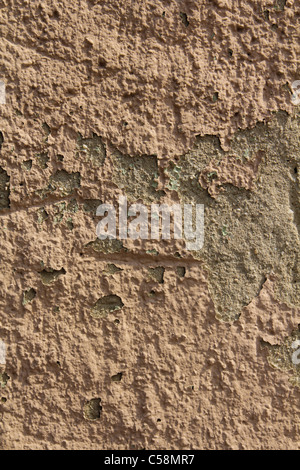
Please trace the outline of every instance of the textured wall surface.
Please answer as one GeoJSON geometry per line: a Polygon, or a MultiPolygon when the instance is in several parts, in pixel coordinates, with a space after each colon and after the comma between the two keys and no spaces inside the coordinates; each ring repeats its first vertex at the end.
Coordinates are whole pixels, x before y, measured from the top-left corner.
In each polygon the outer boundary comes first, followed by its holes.
{"type": "Polygon", "coordinates": [[[292,84],[300,79],[299,0],[123,0],[45,0],[0,0],[0,80],[6,85],[6,100],[0,103],[0,449],[299,449],[299,417],[300,355],[295,357],[295,344],[300,341],[300,115],[292,84]],[[95,212],[101,202],[116,205],[123,194],[129,203],[205,204],[205,238],[202,250],[188,252],[184,240],[97,240],[96,227],[100,219],[95,212]]]}

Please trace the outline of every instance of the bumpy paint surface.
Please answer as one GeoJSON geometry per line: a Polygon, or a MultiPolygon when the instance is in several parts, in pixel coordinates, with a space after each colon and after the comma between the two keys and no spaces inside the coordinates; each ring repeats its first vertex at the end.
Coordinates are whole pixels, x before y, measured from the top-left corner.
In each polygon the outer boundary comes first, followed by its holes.
{"type": "Polygon", "coordinates": [[[299,399],[300,371],[298,345],[300,338],[300,145],[298,89],[299,70],[299,5],[291,0],[137,1],[57,0],[41,2],[2,0],[1,5],[0,126],[0,449],[299,449],[299,399]],[[205,205],[205,241],[202,251],[187,252],[184,240],[96,240],[97,208],[101,203],[117,204],[121,194],[131,202],[170,204],[196,203],[205,205]]]}

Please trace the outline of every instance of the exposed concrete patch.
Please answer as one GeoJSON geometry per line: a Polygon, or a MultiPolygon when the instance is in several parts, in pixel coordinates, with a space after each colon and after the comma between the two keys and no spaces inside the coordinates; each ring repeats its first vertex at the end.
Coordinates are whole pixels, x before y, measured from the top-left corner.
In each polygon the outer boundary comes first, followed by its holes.
{"type": "Polygon", "coordinates": [[[159,284],[163,284],[164,282],[164,278],[165,268],[160,266],[159,267],[153,268],[149,268],[149,271],[148,269],[150,279],[151,279],[159,283],[159,284]]]}
{"type": "Polygon", "coordinates": [[[1,373],[0,371],[0,386],[3,388],[5,388],[7,384],[10,379],[10,378],[6,372],[1,373]]]}
{"type": "Polygon", "coordinates": [[[100,404],[102,399],[96,398],[89,401],[84,405],[84,409],[83,414],[85,419],[87,420],[94,421],[99,419],[101,415],[102,407],[100,404]]]}
{"type": "Polygon", "coordinates": [[[89,200],[85,200],[83,206],[83,211],[87,213],[93,213],[93,215],[97,215],[96,214],[97,209],[102,202],[101,200],[95,199],[91,199],[89,200]]]}
{"type": "Polygon", "coordinates": [[[31,159],[24,161],[22,164],[23,168],[27,169],[25,170],[29,172],[31,170],[32,166],[32,160],[31,159]]]}
{"type": "MultiPolygon", "coordinates": [[[[49,159],[48,153],[42,153],[34,156],[38,164],[41,169],[47,169],[48,165],[49,159]]],[[[26,169],[31,169],[31,167],[30,163],[28,163],[24,162],[23,165],[25,165],[26,169]]]]}
{"type": "Polygon", "coordinates": [[[36,293],[35,289],[31,288],[30,289],[24,292],[23,297],[23,302],[22,302],[25,307],[28,303],[30,303],[36,297],[36,293]]]}
{"type": "Polygon", "coordinates": [[[112,382],[121,382],[123,375],[123,373],[119,373],[117,374],[112,376],[111,378],[112,382]]]}
{"type": "Polygon", "coordinates": [[[127,250],[123,245],[121,241],[116,239],[108,239],[104,240],[96,239],[95,241],[89,242],[86,246],[86,248],[92,248],[93,251],[101,253],[115,253],[126,252],[127,250]]]}
{"type": "Polygon", "coordinates": [[[58,170],[55,174],[50,177],[49,184],[43,189],[35,192],[42,198],[40,199],[44,199],[50,194],[56,194],[62,197],[68,196],[72,194],[74,190],[80,188],[80,173],[76,172],[77,173],[69,173],[65,170],[58,170]]]}
{"type": "Polygon", "coordinates": [[[0,211],[4,209],[8,209],[10,206],[10,201],[9,197],[10,193],[10,187],[9,185],[10,179],[6,171],[2,168],[0,168],[0,211]]]}
{"type": "Polygon", "coordinates": [[[51,269],[46,269],[41,272],[40,274],[42,281],[44,285],[49,285],[56,281],[61,275],[65,275],[66,273],[65,269],[63,268],[60,270],[56,270],[49,268],[51,269]]]}
{"type": "Polygon", "coordinates": [[[115,295],[109,295],[99,299],[92,308],[91,315],[94,318],[105,318],[111,312],[116,311],[121,309],[124,305],[120,297],[115,295]]]}
{"type": "Polygon", "coordinates": [[[271,366],[282,371],[291,372],[292,374],[290,381],[293,385],[300,387],[300,363],[296,364],[295,360],[293,361],[297,348],[300,352],[300,327],[296,330],[280,344],[276,345],[272,345],[266,342],[262,342],[262,346],[267,348],[269,352],[268,359],[271,366]],[[294,343],[298,344],[299,341],[299,346],[295,348],[294,343]]]}
{"type": "Polygon", "coordinates": [[[217,139],[210,137],[199,138],[193,150],[178,159],[176,165],[182,169],[177,174],[176,190],[181,200],[187,203],[200,203],[205,205],[205,241],[203,250],[193,255],[198,259],[203,259],[209,271],[210,290],[215,304],[217,316],[220,320],[231,321],[238,319],[243,307],[249,304],[259,292],[262,283],[266,276],[273,273],[277,276],[277,297],[290,305],[299,306],[300,300],[299,255],[300,242],[299,237],[299,220],[300,192],[298,167],[300,162],[299,143],[299,116],[291,117],[280,111],[269,124],[258,123],[254,128],[236,133],[229,152],[223,152],[217,139]],[[199,183],[197,179],[207,173],[207,169],[228,168],[216,184],[208,184],[205,190],[199,183]],[[236,180],[234,174],[238,166],[241,180],[236,180]],[[231,160],[235,158],[238,163],[230,165],[231,160]],[[209,195],[208,191],[213,192],[214,199],[209,195]],[[246,180],[242,175],[247,175],[246,180]]]}
{"type": "Polygon", "coordinates": [[[117,273],[122,271],[123,270],[115,265],[115,264],[110,263],[108,264],[107,264],[103,273],[109,275],[113,275],[117,273]]]}
{"type": "Polygon", "coordinates": [[[178,266],[177,268],[176,266],[176,271],[177,275],[181,278],[184,278],[186,273],[186,268],[182,266],[178,266]]]}
{"type": "Polygon", "coordinates": [[[114,171],[113,178],[118,187],[126,192],[129,199],[136,202],[139,198],[144,202],[153,202],[159,200],[164,193],[163,191],[157,191],[158,183],[158,167],[157,158],[154,156],[147,156],[132,157],[127,155],[123,155],[118,152],[113,155],[114,171]]]}
{"type": "Polygon", "coordinates": [[[80,135],[78,139],[78,144],[79,152],[78,157],[84,156],[83,157],[86,161],[90,161],[96,167],[101,167],[104,163],[106,156],[106,149],[103,143],[101,138],[94,133],[92,138],[84,138],[80,135]]]}

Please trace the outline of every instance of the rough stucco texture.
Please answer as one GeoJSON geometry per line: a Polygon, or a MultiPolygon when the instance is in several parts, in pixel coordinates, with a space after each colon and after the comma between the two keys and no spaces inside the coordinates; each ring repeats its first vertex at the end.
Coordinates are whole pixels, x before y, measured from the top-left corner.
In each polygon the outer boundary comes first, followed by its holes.
{"type": "Polygon", "coordinates": [[[299,401],[300,365],[292,361],[295,342],[300,341],[300,191],[299,108],[292,99],[293,83],[300,79],[299,2],[290,0],[139,1],[65,0],[30,1],[0,0],[0,80],[6,83],[6,103],[0,107],[0,449],[299,449],[299,401]],[[205,205],[205,242],[202,250],[187,252],[184,240],[97,240],[97,208],[101,202],[116,204],[120,195],[126,195],[129,202],[158,203],[200,203],[205,205]]]}

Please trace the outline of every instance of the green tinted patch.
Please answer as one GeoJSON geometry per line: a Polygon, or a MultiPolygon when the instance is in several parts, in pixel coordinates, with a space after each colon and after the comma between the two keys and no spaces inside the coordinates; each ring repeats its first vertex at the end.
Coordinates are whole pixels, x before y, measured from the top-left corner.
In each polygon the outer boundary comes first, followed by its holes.
{"type": "Polygon", "coordinates": [[[92,318],[104,318],[111,312],[118,310],[120,310],[124,305],[120,297],[115,295],[109,295],[104,297],[103,297],[98,300],[92,309],[91,314],[92,318]]]}
{"type": "Polygon", "coordinates": [[[298,306],[300,302],[299,249],[299,216],[300,198],[298,169],[300,162],[299,129],[299,117],[293,118],[280,111],[268,125],[259,123],[252,129],[238,132],[233,139],[229,153],[221,150],[218,139],[211,137],[198,138],[193,149],[179,159],[178,164],[181,169],[178,180],[178,192],[182,202],[205,204],[205,240],[203,250],[193,253],[194,257],[205,261],[209,274],[210,291],[214,302],[217,317],[224,321],[233,321],[239,318],[242,308],[250,303],[253,298],[259,294],[266,275],[273,272],[277,276],[276,292],[279,299],[291,305],[298,306]],[[248,168],[250,159],[254,159],[260,151],[262,157],[252,191],[226,183],[220,185],[219,192],[213,199],[199,183],[199,177],[211,161],[215,161],[217,166],[222,164],[222,160],[235,157],[239,164],[239,172],[243,173],[243,161],[248,168]]]}
{"type": "Polygon", "coordinates": [[[36,296],[36,291],[32,288],[24,292],[23,297],[23,305],[25,306],[33,300],[36,296]]]}
{"type": "Polygon", "coordinates": [[[158,165],[156,156],[143,156],[133,157],[116,152],[113,157],[114,163],[114,170],[113,179],[114,181],[120,189],[124,189],[129,199],[136,202],[138,199],[142,199],[143,203],[157,201],[165,192],[156,190],[158,175],[158,165]]]}
{"type": "Polygon", "coordinates": [[[84,406],[83,414],[85,419],[88,420],[94,421],[99,419],[101,415],[102,408],[100,404],[101,403],[101,399],[100,398],[96,398],[87,402],[84,406]]]}
{"type": "Polygon", "coordinates": [[[42,281],[44,285],[48,285],[56,281],[57,280],[59,276],[67,274],[63,267],[61,270],[56,270],[49,268],[51,269],[46,269],[41,272],[40,274],[42,281]]]}
{"type": "Polygon", "coordinates": [[[86,246],[86,248],[92,248],[94,252],[105,253],[116,253],[128,251],[123,245],[121,241],[116,239],[107,239],[103,240],[97,239],[95,241],[89,242],[86,246]]]}
{"type": "Polygon", "coordinates": [[[122,269],[118,267],[114,264],[107,264],[103,272],[104,274],[109,275],[113,275],[118,272],[121,272],[122,270],[122,269]]]}
{"type": "Polygon", "coordinates": [[[184,278],[186,273],[186,268],[182,266],[178,266],[176,269],[176,271],[177,275],[181,278],[184,278]]]}
{"type": "Polygon", "coordinates": [[[9,183],[10,179],[6,171],[0,167],[0,210],[6,209],[10,207],[10,202],[9,198],[10,192],[9,183]]]}
{"type": "Polygon", "coordinates": [[[122,380],[123,374],[124,373],[119,373],[117,374],[112,376],[111,378],[112,382],[120,382],[122,380]]]}
{"type": "Polygon", "coordinates": [[[289,381],[294,385],[300,387],[300,364],[298,363],[300,358],[300,329],[293,332],[291,336],[286,338],[281,345],[272,345],[266,342],[262,342],[262,347],[267,347],[269,352],[268,361],[272,367],[284,371],[290,372],[292,376],[289,381]]]}
{"type": "Polygon", "coordinates": [[[55,194],[63,197],[71,195],[74,191],[76,189],[80,188],[81,180],[80,173],[69,173],[65,170],[58,170],[55,174],[50,177],[49,183],[46,187],[41,190],[36,191],[36,193],[42,199],[46,198],[49,194],[55,194]]]}
{"type": "MultiPolygon", "coordinates": [[[[300,164],[299,125],[299,116],[291,117],[283,111],[276,113],[269,124],[259,123],[253,128],[240,131],[234,136],[229,152],[223,151],[218,138],[211,136],[198,137],[193,148],[186,154],[177,159],[176,164],[171,163],[165,172],[169,189],[176,190],[181,203],[205,204],[205,237],[203,250],[192,253],[194,258],[204,261],[209,275],[209,289],[214,302],[217,317],[221,320],[230,322],[238,319],[243,308],[249,304],[259,293],[267,275],[274,272],[277,280],[276,291],[277,298],[291,306],[300,306],[300,261],[299,257],[300,239],[300,193],[299,168],[300,164]],[[199,181],[201,175],[206,175],[206,187],[202,187],[199,181]],[[214,184],[217,190],[213,193],[214,184]]],[[[157,200],[157,194],[151,185],[157,176],[157,161],[155,157],[142,157],[132,158],[118,154],[115,158],[115,179],[133,201],[140,199],[145,203],[157,200]]]]}
{"type": "Polygon", "coordinates": [[[36,160],[38,165],[41,169],[46,169],[48,167],[49,157],[47,153],[43,153],[35,155],[36,160]]]}
{"type": "Polygon", "coordinates": [[[0,371],[0,385],[2,388],[6,387],[7,384],[10,378],[6,372],[1,373],[0,371]]]}
{"type": "Polygon", "coordinates": [[[80,134],[78,141],[78,147],[80,155],[87,159],[91,161],[93,165],[97,167],[101,167],[105,161],[106,153],[106,149],[103,143],[101,138],[94,133],[92,138],[83,138],[80,134]]]}
{"type": "Polygon", "coordinates": [[[32,166],[32,160],[30,159],[26,161],[25,160],[22,164],[22,167],[27,171],[29,172],[31,170],[32,166]]]}
{"type": "Polygon", "coordinates": [[[164,283],[164,278],[165,268],[160,266],[159,267],[153,268],[149,268],[148,271],[150,279],[155,280],[153,281],[157,282],[161,284],[164,283]]]}
{"type": "Polygon", "coordinates": [[[86,213],[91,213],[94,215],[96,215],[97,208],[102,204],[101,200],[95,199],[87,199],[89,200],[85,200],[83,204],[83,211],[86,213]]]}

